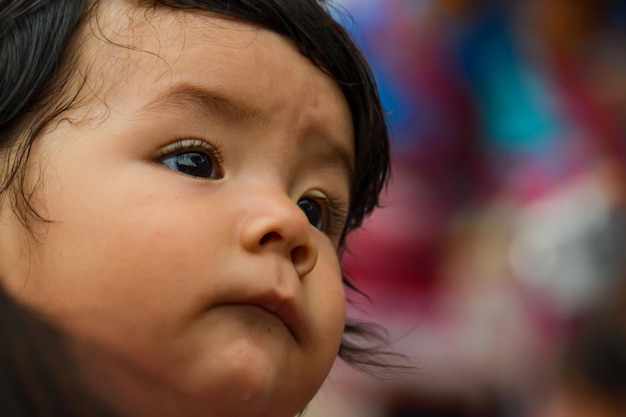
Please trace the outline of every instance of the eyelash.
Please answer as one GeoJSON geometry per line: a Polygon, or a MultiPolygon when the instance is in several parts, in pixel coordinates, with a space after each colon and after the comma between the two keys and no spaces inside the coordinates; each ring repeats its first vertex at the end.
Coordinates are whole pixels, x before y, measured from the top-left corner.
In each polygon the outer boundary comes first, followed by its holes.
{"type": "Polygon", "coordinates": [[[183,153],[183,152],[198,151],[206,153],[217,164],[220,169],[224,162],[224,159],[222,153],[222,145],[219,144],[215,145],[211,144],[204,140],[200,139],[179,138],[172,143],[159,150],[158,160],[161,160],[167,157],[183,153]]]}
{"type": "Polygon", "coordinates": [[[308,197],[319,202],[320,202],[326,212],[326,223],[322,231],[330,236],[337,236],[342,233],[345,226],[348,210],[347,204],[341,199],[330,197],[308,197]]]}

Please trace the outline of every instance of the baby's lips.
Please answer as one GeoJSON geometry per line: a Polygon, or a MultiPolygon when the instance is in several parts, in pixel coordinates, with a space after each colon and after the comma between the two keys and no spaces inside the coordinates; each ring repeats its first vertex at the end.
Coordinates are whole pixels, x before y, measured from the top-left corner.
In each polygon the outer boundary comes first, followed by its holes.
{"type": "Polygon", "coordinates": [[[299,341],[299,334],[302,324],[295,295],[287,294],[274,290],[256,294],[244,301],[244,303],[256,306],[275,316],[283,322],[296,341],[299,341]]]}

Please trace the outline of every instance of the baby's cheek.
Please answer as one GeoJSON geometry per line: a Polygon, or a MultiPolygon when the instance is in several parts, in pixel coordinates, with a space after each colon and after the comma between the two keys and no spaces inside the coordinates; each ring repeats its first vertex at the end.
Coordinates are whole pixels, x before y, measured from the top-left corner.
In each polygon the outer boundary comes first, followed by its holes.
{"type": "Polygon", "coordinates": [[[334,250],[320,250],[320,256],[318,260],[318,264],[316,268],[320,269],[316,279],[315,296],[311,306],[314,315],[317,316],[317,323],[320,327],[320,331],[316,332],[321,338],[323,343],[336,354],[342,339],[346,317],[346,297],[344,285],[342,279],[342,273],[337,255],[334,250]]]}

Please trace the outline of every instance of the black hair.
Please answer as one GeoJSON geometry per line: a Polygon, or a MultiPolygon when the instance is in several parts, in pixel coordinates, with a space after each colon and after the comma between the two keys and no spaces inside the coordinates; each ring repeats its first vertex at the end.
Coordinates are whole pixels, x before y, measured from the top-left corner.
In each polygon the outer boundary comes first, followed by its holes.
{"type": "Polygon", "coordinates": [[[71,73],[61,69],[62,60],[68,60],[67,54],[72,52],[68,45],[83,16],[87,14],[87,5],[85,0],[52,1],[46,0],[7,0],[0,3],[0,96],[0,156],[3,160],[0,166],[0,201],[10,197],[9,203],[25,228],[30,231],[29,219],[46,220],[31,205],[30,196],[25,187],[26,168],[33,142],[44,127],[71,106],[74,97],[65,97],[63,93],[69,83],[71,73]]]}
{"type": "Polygon", "coordinates": [[[35,312],[16,302],[0,287],[0,376],[0,405],[2,416],[9,417],[68,417],[72,416],[91,417],[105,417],[113,415],[109,409],[93,395],[83,382],[69,344],[63,333],[51,325],[35,312]]]}
{"type": "MultiPolygon", "coordinates": [[[[9,197],[15,213],[28,231],[31,218],[46,221],[31,205],[31,194],[25,188],[25,173],[31,147],[40,131],[73,106],[85,82],[71,65],[77,58],[79,32],[98,0],[10,0],[0,5],[0,95],[0,157],[4,158],[0,180],[0,200],[9,197]]],[[[288,37],[311,62],[334,79],[342,90],[352,114],[355,139],[355,173],[351,186],[351,200],[346,224],[341,240],[342,252],[347,234],[360,226],[365,218],[379,204],[379,195],[387,182],[390,172],[389,141],[384,114],[371,68],[347,32],[332,16],[325,0],[153,0],[138,2],[148,7],[167,7],[179,9],[199,9],[249,21],[288,37]]],[[[347,322],[339,356],[349,363],[361,368],[384,364],[372,354],[378,349],[362,344],[365,339],[380,345],[385,341],[384,335],[374,327],[357,322],[347,322]]],[[[348,287],[357,290],[348,278],[344,277],[348,287]]]]}

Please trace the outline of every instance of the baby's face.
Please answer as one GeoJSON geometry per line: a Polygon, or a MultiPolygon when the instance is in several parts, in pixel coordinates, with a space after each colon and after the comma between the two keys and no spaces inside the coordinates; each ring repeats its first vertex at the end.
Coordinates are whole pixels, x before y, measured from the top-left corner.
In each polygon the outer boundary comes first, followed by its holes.
{"type": "MultiPolygon", "coordinates": [[[[294,415],[313,396],[332,365],[341,341],[345,317],[345,300],[337,249],[349,196],[354,151],[351,115],[337,84],[303,57],[291,43],[271,31],[208,14],[126,10],[123,2],[106,1],[98,13],[99,24],[111,42],[130,46],[126,49],[90,36],[85,47],[87,86],[97,97],[66,115],[70,119],[53,126],[38,139],[31,159],[33,184],[41,176],[34,203],[51,224],[34,223],[38,243],[30,246],[17,221],[4,217],[1,222],[2,272],[7,287],[17,298],[50,315],[68,329],[123,354],[182,391],[188,406],[200,404],[208,416],[276,417],[294,415]],[[134,21],[129,31],[129,14],[134,21]]],[[[150,399],[157,410],[161,398],[150,399]]]]}

